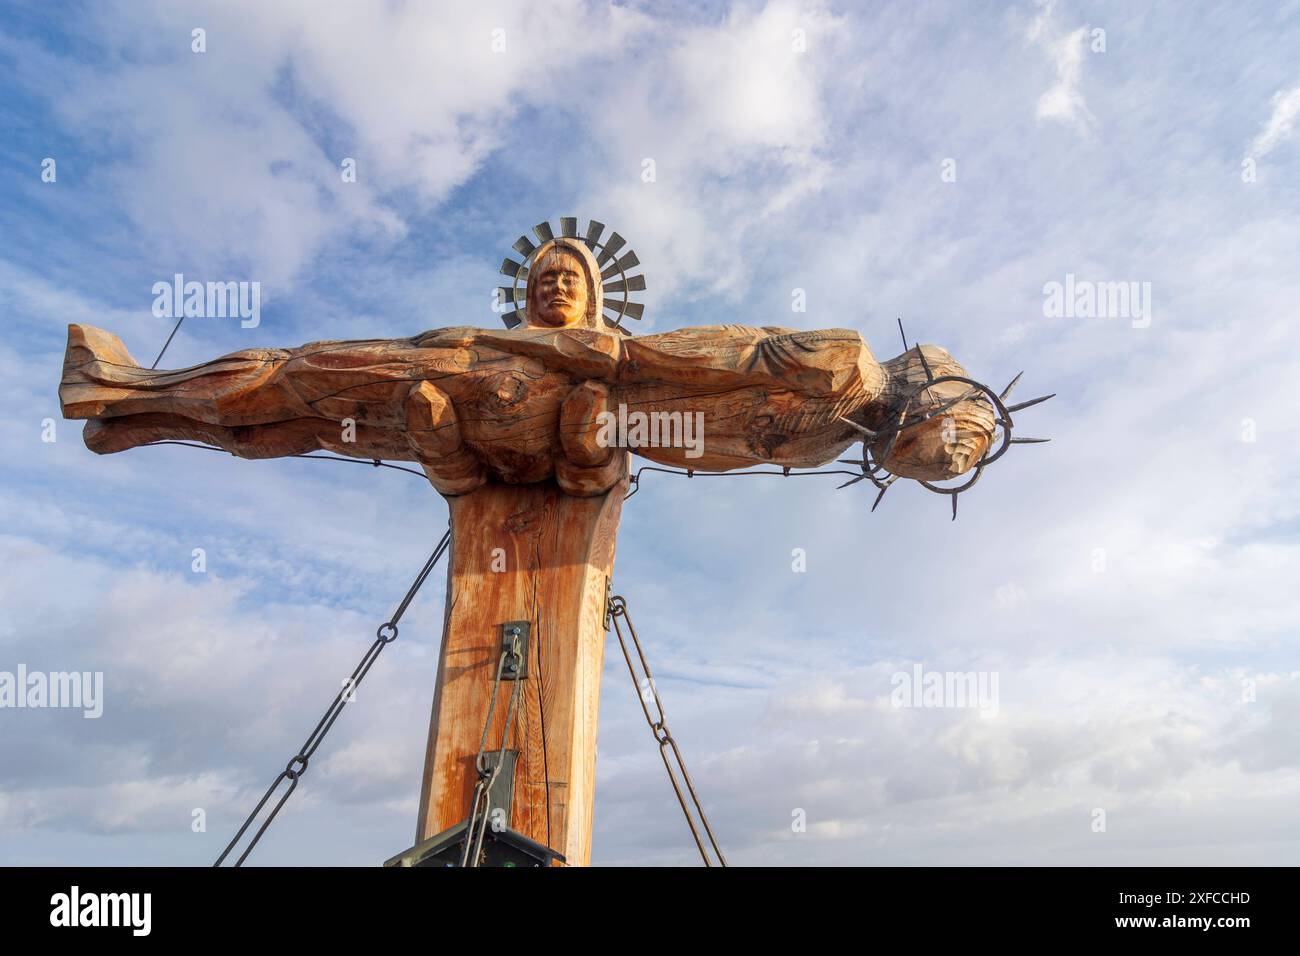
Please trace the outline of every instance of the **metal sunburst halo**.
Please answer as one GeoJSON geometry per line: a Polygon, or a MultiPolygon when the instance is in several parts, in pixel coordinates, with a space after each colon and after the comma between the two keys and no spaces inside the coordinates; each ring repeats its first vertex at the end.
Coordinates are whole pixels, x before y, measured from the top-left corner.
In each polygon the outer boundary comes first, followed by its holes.
{"type": "MultiPolygon", "coordinates": [[[[629,293],[646,291],[645,276],[629,274],[641,263],[631,248],[624,250],[627,241],[615,230],[602,241],[605,224],[591,219],[584,236],[578,237],[578,218],[562,216],[558,238],[547,220],[532,227],[538,242],[534,243],[527,235],[521,235],[511,246],[522,258],[522,262],[506,257],[500,268],[500,273],[512,279],[512,285],[499,287],[497,301],[517,305],[526,302],[529,269],[539,248],[557,238],[580,239],[596,258],[603,296],[602,318],[607,328],[627,332],[622,323],[625,318],[643,319],[644,304],[631,301],[629,293]]],[[[515,328],[526,321],[525,309],[517,308],[501,316],[506,328],[515,328]]]]}

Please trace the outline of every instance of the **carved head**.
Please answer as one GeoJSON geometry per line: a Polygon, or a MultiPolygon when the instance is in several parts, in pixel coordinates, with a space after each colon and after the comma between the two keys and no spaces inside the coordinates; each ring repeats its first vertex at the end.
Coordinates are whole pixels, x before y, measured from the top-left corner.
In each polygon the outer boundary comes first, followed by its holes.
{"type": "MultiPolygon", "coordinates": [[[[989,447],[995,433],[994,409],[963,383],[948,381],[923,388],[928,378],[925,366],[914,349],[883,363],[888,375],[887,391],[894,393],[897,402],[910,395],[905,426],[892,443],[885,436],[873,443],[872,452],[878,456],[889,453],[882,463],[891,474],[934,482],[959,477],[972,469],[989,447]]],[[[964,368],[945,350],[936,346],[922,345],[929,369],[935,377],[967,375],[964,368]]],[[[887,424],[883,419],[878,424],[882,430],[887,424]]]]}
{"type": "Polygon", "coordinates": [[[1042,443],[1049,439],[1011,437],[1015,423],[1011,414],[1053,398],[1055,393],[1009,405],[1005,402],[1021,376],[1017,375],[1000,393],[969,377],[947,351],[932,345],[915,345],[899,357],[881,363],[886,382],[878,397],[886,400],[870,413],[868,425],[846,418],[842,420],[864,434],[862,474],[847,485],[868,479],[879,489],[876,505],[891,485],[900,478],[913,478],[928,490],[951,497],[954,520],[957,514],[957,495],[975,485],[986,466],[998,460],[1013,443],[1042,443]],[[933,483],[959,477],[973,471],[969,478],[957,485],[940,486],[933,483]]]}
{"type": "Polygon", "coordinates": [[[585,327],[595,329],[601,328],[601,312],[603,301],[599,269],[591,252],[582,241],[561,238],[549,241],[539,248],[529,270],[526,294],[526,314],[528,328],[585,327]]]}

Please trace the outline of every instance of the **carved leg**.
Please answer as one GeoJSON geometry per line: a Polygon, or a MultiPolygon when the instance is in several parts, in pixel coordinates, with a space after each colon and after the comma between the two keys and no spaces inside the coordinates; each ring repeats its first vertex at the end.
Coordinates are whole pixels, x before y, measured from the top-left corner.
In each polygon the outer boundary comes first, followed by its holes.
{"type": "Polygon", "coordinates": [[[396,429],[376,428],[357,422],[352,441],[345,441],[340,423],[319,419],[296,419],[272,424],[230,427],[202,422],[173,414],[135,414],[113,418],[87,420],[83,434],[86,447],[98,454],[110,454],[152,442],[168,440],[194,441],[217,446],[241,458],[262,459],[303,454],[324,450],[359,458],[409,459],[410,453],[404,434],[396,429]]]}

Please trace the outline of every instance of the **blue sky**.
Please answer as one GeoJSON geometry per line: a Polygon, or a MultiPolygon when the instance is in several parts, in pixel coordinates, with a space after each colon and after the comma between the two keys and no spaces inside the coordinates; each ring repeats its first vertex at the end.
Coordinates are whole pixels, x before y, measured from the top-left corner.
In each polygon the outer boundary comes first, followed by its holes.
{"type": "MultiPolygon", "coordinates": [[[[965,499],[955,524],[943,499],[901,486],[871,515],[869,492],[827,478],[698,480],[651,474],[623,514],[615,586],[631,601],[673,723],[730,859],[737,863],[1288,863],[1300,845],[1300,675],[1295,656],[1299,433],[1294,409],[1300,137],[1300,5],[1058,3],[842,5],[777,1],[737,5],[476,4],[449,17],[434,4],[8,4],[0,18],[1,366],[0,669],[103,670],[106,713],[0,709],[0,863],[207,863],[307,732],[446,527],[446,505],[422,480],[395,472],[291,460],[252,462],[176,447],[93,456],[70,421],[42,442],[42,420],[53,417],[67,322],[107,327],[147,364],[172,326],[151,314],[151,284],[173,276],[262,282],[262,321],[187,320],[161,365],[180,368],[236,349],[334,338],[403,337],[431,327],[498,323],[489,308],[496,268],[515,237],[543,219],[595,217],[625,234],[646,267],[646,332],[715,323],[860,329],[880,358],[900,352],[894,318],[997,386],[1026,369],[1020,394],[1060,393],[1022,420],[1053,444],[1012,450],[965,499]],[[913,667],[999,673],[999,715],[891,707],[891,676],[913,667]],[[1046,316],[1043,287],[1066,278],[1151,283],[1151,322],[1046,316]],[[207,810],[207,833],[190,831],[195,807],[207,810]],[[357,182],[340,179],[343,157],[357,160],[357,182]],[[193,28],[206,29],[207,52],[191,52],[193,28]],[[200,546],[209,571],[189,569],[200,546]]],[[[435,574],[255,858],[258,863],[375,864],[410,844],[439,638],[443,579],[435,574]]],[[[693,851],[616,650],[606,656],[593,863],[691,864],[693,851]]]]}

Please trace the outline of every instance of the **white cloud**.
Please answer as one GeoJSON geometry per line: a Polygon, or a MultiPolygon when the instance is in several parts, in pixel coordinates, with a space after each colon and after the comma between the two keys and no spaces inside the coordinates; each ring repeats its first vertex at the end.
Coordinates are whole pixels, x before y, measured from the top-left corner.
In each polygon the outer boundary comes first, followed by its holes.
{"type": "Polygon", "coordinates": [[[86,834],[131,835],[146,833],[182,833],[191,829],[194,809],[214,810],[232,803],[239,789],[232,780],[218,773],[201,773],[193,776],[183,775],[150,774],[142,772],[139,777],[118,782],[92,781],[80,785],[25,789],[0,794],[0,832],[36,829],[71,830],[86,834]]]}
{"type": "Polygon", "coordinates": [[[443,200],[470,176],[490,152],[506,146],[525,149],[510,125],[523,106],[558,99],[612,59],[645,18],[630,11],[569,1],[541,6],[525,3],[469,7],[450,17],[427,5],[378,2],[346,5],[234,3],[215,8],[205,20],[207,53],[191,53],[189,36],[194,14],[169,4],[101,12],[92,30],[111,52],[107,64],[60,64],[71,76],[55,104],[66,129],[82,137],[99,137],[122,148],[127,158],[101,174],[160,259],[207,269],[247,268],[251,277],[272,285],[291,281],[318,254],[337,243],[370,237],[382,243],[402,238],[408,218],[443,200]],[[357,181],[343,183],[339,165],[346,156],[357,160],[357,181]],[[493,52],[494,29],[504,29],[505,52],[493,52]]]}
{"type": "MultiPolygon", "coordinates": [[[[1300,697],[1300,674],[1197,673],[1165,658],[1132,655],[1097,657],[1086,654],[1064,659],[1021,660],[1001,672],[1001,710],[996,718],[982,718],[973,710],[893,708],[888,703],[893,663],[850,670],[836,688],[811,668],[785,692],[734,694],[726,706],[750,720],[745,745],[701,756],[698,746],[687,748],[688,764],[732,862],[870,864],[1150,860],[1168,842],[1215,843],[1207,834],[1230,826],[1265,841],[1287,829],[1288,812],[1280,794],[1300,794],[1300,767],[1286,731],[1300,697]],[[1260,697],[1251,704],[1242,700],[1242,680],[1253,677],[1260,697]],[[1107,810],[1108,832],[1091,831],[1092,810],[1107,810]],[[847,685],[860,706],[824,706],[817,698],[844,701],[847,685]],[[796,808],[806,814],[807,833],[790,829],[796,808]],[[1273,757],[1255,756],[1266,740],[1273,757]],[[1178,815],[1186,830],[1170,823],[1178,815]]],[[[601,797],[621,808],[601,831],[611,863],[645,859],[645,843],[660,844],[656,862],[691,862],[683,824],[654,762],[619,759],[600,782],[601,797]],[[618,828],[633,819],[652,839],[631,841],[618,828]]],[[[684,709],[675,686],[667,690],[678,737],[697,742],[709,717],[696,698],[684,709]]],[[[1202,851],[1201,862],[1234,860],[1236,852],[1227,844],[1202,851]]],[[[1284,841],[1265,859],[1286,859],[1284,841]]]]}
{"type": "Polygon", "coordinates": [[[1300,85],[1291,89],[1275,93],[1272,100],[1273,110],[1264,128],[1251,144],[1248,152],[1251,157],[1260,158],[1291,138],[1297,116],[1300,112],[1300,85]]]}
{"type": "Polygon", "coordinates": [[[666,21],[654,25],[655,48],[633,63],[618,65],[609,75],[609,97],[578,101],[591,135],[603,154],[580,204],[604,211],[610,223],[635,223],[635,243],[642,260],[655,263],[653,296],[722,295],[734,301],[748,285],[756,262],[747,252],[749,236],[779,220],[792,206],[826,186],[831,167],[826,151],[831,131],[828,83],[857,67],[847,55],[848,22],[819,4],[775,0],[761,7],[734,7],[717,24],[680,26],[666,21]],[[643,162],[655,163],[655,182],[642,181],[643,162]],[[797,49],[796,32],[800,30],[807,49],[797,49]]]}
{"type": "Polygon", "coordinates": [[[1086,25],[1065,33],[1057,25],[1054,17],[1056,0],[1036,0],[1040,9],[1026,32],[1026,40],[1042,50],[1056,75],[1056,82],[1042,93],[1036,104],[1035,114],[1038,119],[1063,123],[1073,127],[1082,134],[1089,135],[1095,127],[1097,121],[1088,108],[1080,87],[1083,63],[1088,51],[1089,29],[1086,25]]]}
{"type": "MultiPolygon", "coordinates": [[[[359,240],[389,247],[405,238],[411,221],[448,199],[495,152],[524,158],[543,146],[522,133],[521,119],[532,110],[546,122],[578,124],[566,151],[580,158],[579,205],[596,210],[614,227],[635,221],[634,247],[658,264],[653,296],[684,288],[737,295],[749,278],[744,237],[827,183],[828,85],[862,69],[847,53],[848,24],[815,1],[774,0],[760,7],[736,7],[709,24],[573,0],[541,6],[523,3],[468,8],[450,19],[421,4],[229,4],[206,19],[208,53],[192,54],[187,43],[192,14],[165,5],[105,15],[93,28],[114,55],[94,68],[53,61],[68,77],[53,100],[68,132],[102,138],[124,148],[124,159],[95,174],[122,204],[154,259],[172,269],[237,271],[265,282],[271,295],[301,275],[317,256],[359,240]],[[342,183],[338,164],[345,155],[357,159],[357,182],[342,183]],[[645,158],[658,164],[655,184],[640,180],[645,158]],[[504,53],[492,50],[496,29],[503,29],[504,53]]],[[[505,229],[524,228],[505,209],[499,211],[505,229]]]]}
{"type": "MultiPolygon", "coordinates": [[[[7,769],[0,799],[0,832],[13,839],[27,832],[75,830],[92,834],[161,834],[188,841],[193,808],[204,808],[213,840],[225,840],[298,745],[367,646],[382,608],[370,619],[306,600],[293,601],[294,586],[282,587],[277,602],[250,602],[246,586],[217,577],[125,569],[111,561],[58,552],[30,540],[0,536],[0,560],[11,569],[0,591],[0,604],[14,611],[0,637],[0,668],[11,670],[21,661],[32,670],[102,671],[104,678],[103,715],[92,721],[62,710],[1,710],[0,759],[7,769]]],[[[436,589],[413,606],[403,623],[404,643],[388,648],[338,722],[297,800],[307,806],[375,802],[395,833],[408,831],[418,790],[425,721],[407,719],[411,713],[426,715],[435,671],[429,632],[440,618],[436,589]]],[[[129,860],[130,847],[116,850],[129,860]]]]}

